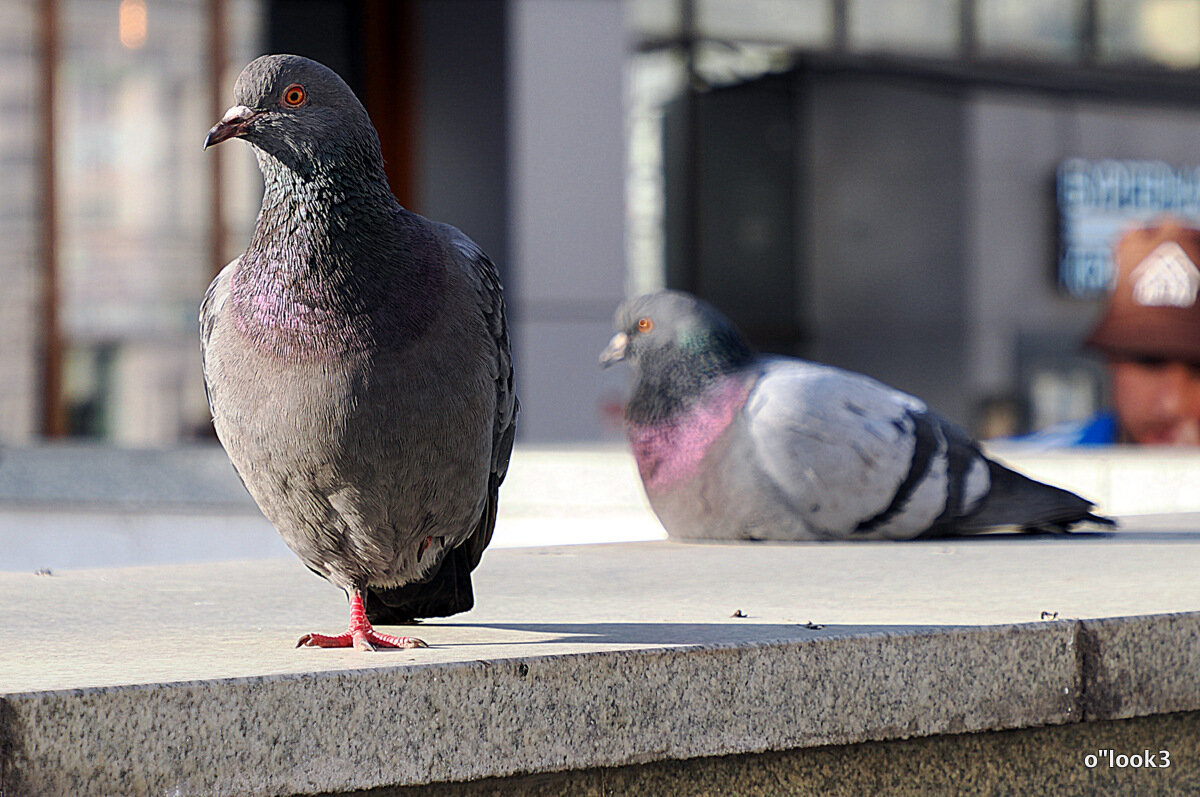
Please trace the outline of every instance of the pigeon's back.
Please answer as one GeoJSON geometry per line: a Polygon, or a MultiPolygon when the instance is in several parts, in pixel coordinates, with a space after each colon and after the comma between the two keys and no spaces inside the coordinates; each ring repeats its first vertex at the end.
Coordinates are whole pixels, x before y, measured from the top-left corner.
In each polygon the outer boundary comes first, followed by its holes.
{"type": "Polygon", "coordinates": [[[723,436],[712,445],[695,479],[661,491],[646,490],[652,505],[673,537],[684,538],[807,540],[851,538],[855,530],[862,539],[911,537],[939,516],[946,495],[934,495],[931,488],[912,491],[900,516],[881,516],[903,485],[917,446],[914,415],[926,412],[921,401],[865,377],[806,361],[780,357],[759,358],[734,378],[745,387],[744,402],[723,436]],[[875,518],[869,530],[859,525],[875,518]]]}
{"type": "Polygon", "coordinates": [[[770,358],[746,403],[747,456],[781,500],[802,517],[814,537],[828,539],[895,539],[972,534],[1004,527],[1026,530],[1062,530],[1082,521],[1110,522],[1091,513],[1092,503],[1068,491],[1025,477],[988,458],[964,430],[936,413],[918,399],[860,374],[788,358],[770,358]]]}

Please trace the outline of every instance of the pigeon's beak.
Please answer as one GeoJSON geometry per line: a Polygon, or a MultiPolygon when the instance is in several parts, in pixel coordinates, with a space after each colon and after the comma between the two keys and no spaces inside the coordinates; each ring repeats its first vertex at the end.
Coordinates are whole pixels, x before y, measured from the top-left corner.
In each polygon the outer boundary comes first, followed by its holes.
{"type": "Polygon", "coordinates": [[[608,345],[601,354],[599,361],[602,367],[607,367],[615,363],[625,359],[629,340],[627,334],[620,332],[613,336],[608,345]]]}
{"type": "Polygon", "coordinates": [[[244,135],[248,125],[257,115],[253,110],[243,105],[235,105],[229,109],[218,123],[211,128],[205,139],[203,147],[205,149],[228,139],[244,135]]]}

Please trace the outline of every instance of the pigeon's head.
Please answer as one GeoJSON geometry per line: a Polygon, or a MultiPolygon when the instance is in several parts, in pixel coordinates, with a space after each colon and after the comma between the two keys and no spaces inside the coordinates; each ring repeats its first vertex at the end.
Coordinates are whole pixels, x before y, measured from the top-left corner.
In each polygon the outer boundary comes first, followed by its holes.
{"type": "Polygon", "coordinates": [[[303,175],[352,163],[383,168],[378,137],[364,108],[348,85],[331,69],[313,60],[295,55],[264,55],[248,64],[237,79],[234,90],[235,103],[209,132],[204,142],[205,148],[232,138],[242,138],[293,171],[303,175]]]}
{"type": "Polygon", "coordinates": [[[615,314],[616,333],[600,357],[601,365],[607,366],[620,361],[628,361],[643,377],[651,372],[687,372],[694,375],[713,375],[735,369],[754,358],[753,351],[739,331],[716,309],[691,295],[677,291],[663,291],[634,298],[621,304],[615,314]]]}

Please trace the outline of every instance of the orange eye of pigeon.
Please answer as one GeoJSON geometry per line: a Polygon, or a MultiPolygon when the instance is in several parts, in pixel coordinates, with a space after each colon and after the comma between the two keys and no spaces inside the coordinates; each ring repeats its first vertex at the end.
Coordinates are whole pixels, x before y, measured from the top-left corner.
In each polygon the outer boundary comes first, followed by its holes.
{"type": "Polygon", "coordinates": [[[649,317],[643,317],[637,321],[637,330],[641,333],[648,333],[653,329],[654,323],[649,317]]]}
{"type": "Polygon", "coordinates": [[[306,93],[304,88],[299,84],[291,84],[283,91],[283,100],[285,104],[291,107],[296,107],[302,105],[306,98],[306,93]]]}

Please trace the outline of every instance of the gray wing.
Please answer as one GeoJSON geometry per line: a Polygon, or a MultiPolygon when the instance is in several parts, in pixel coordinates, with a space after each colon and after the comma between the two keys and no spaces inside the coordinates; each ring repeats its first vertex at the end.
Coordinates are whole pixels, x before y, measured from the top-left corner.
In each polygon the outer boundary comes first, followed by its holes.
{"type": "Polygon", "coordinates": [[[512,363],[503,292],[496,266],[474,242],[455,228],[443,224],[443,229],[447,230],[455,253],[470,272],[477,277],[479,290],[479,306],[492,339],[495,368],[496,409],[493,429],[489,484],[485,508],[479,524],[466,543],[469,547],[471,568],[477,565],[484,549],[490,541],[495,525],[499,488],[507,473],[514,441],[519,404],[514,388],[512,363]]]}
{"type": "Polygon", "coordinates": [[[234,259],[221,270],[205,292],[199,308],[199,332],[202,370],[206,396],[211,413],[213,409],[212,394],[209,386],[210,374],[208,363],[208,354],[211,340],[217,317],[222,313],[229,294],[230,278],[240,258],[234,259]]]}
{"type": "Polygon", "coordinates": [[[477,245],[458,230],[448,225],[431,223],[450,245],[453,257],[476,284],[478,307],[490,337],[495,395],[495,406],[488,478],[484,506],[478,521],[467,537],[447,554],[435,574],[426,583],[414,583],[395,588],[368,588],[367,616],[374,624],[405,623],[421,617],[446,616],[471,609],[473,602],[471,576],[492,536],[496,520],[499,487],[506,475],[512,450],[519,407],[513,384],[513,370],[503,295],[496,267],[477,245]]]}
{"type": "Polygon", "coordinates": [[[795,513],[803,517],[817,536],[828,538],[909,538],[943,526],[973,509],[989,489],[987,461],[966,434],[930,410],[918,399],[861,375],[802,361],[780,358],[765,361],[764,370],[747,400],[745,414],[756,465],[795,513]]]}

